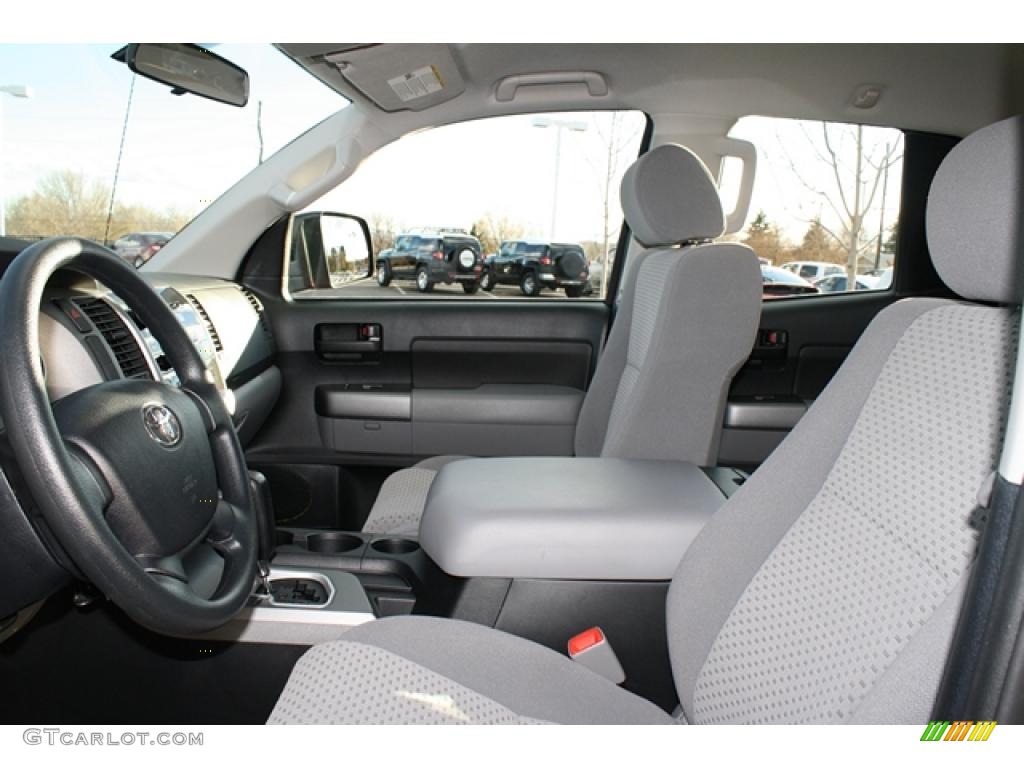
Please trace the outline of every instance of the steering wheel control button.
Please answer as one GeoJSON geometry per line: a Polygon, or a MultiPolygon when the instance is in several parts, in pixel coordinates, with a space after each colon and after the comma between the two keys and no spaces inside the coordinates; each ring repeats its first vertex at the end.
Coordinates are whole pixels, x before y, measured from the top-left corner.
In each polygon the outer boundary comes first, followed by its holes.
{"type": "Polygon", "coordinates": [[[152,403],[143,406],[142,417],[143,423],[150,437],[159,444],[167,448],[174,448],[181,442],[182,434],[182,429],[180,421],[171,409],[161,404],[152,403]]]}
{"type": "Polygon", "coordinates": [[[593,627],[571,638],[568,642],[568,653],[570,658],[615,683],[620,685],[625,679],[625,673],[617,657],[600,627],[593,627]]]}

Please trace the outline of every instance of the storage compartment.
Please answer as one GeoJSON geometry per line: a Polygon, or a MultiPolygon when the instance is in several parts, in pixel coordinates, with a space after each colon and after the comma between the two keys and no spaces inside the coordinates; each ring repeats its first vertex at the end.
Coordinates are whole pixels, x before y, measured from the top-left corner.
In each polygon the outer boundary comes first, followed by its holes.
{"type": "Polygon", "coordinates": [[[290,532],[279,529],[275,529],[275,546],[284,546],[292,544],[294,540],[294,535],[290,532]]]}
{"type": "Polygon", "coordinates": [[[718,460],[721,465],[734,465],[755,468],[781,443],[806,412],[808,405],[804,400],[793,396],[779,395],[756,395],[730,398],[725,411],[718,460]]]}
{"type": "Polygon", "coordinates": [[[375,540],[371,544],[371,549],[384,554],[395,555],[400,555],[409,554],[417,550],[421,547],[415,540],[400,538],[384,538],[375,540]]]}
{"type": "Polygon", "coordinates": [[[351,552],[363,547],[363,540],[358,536],[351,534],[336,532],[325,532],[309,535],[306,539],[306,547],[312,552],[332,554],[351,552]]]}
{"type": "Polygon", "coordinates": [[[355,453],[368,453],[406,455],[412,454],[412,428],[410,422],[327,418],[318,418],[321,435],[324,445],[334,450],[355,453]]]}
{"type": "Polygon", "coordinates": [[[318,416],[318,424],[323,444],[331,449],[344,452],[409,455],[412,450],[412,432],[410,424],[412,401],[408,386],[367,383],[318,386],[315,391],[315,405],[318,416]]]}
{"type": "Polygon", "coordinates": [[[417,455],[467,454],[479,456],[509,456],[556,455],[571,456],[577,418],[585,393],[573,387],[536,384],[486,384],[472,389],[414,389],[412,395],[413,433],[413,453],[417,455]]]}
{"type": "Polygon", "coordinates": [[[375,536],[357,533],[294,528],[283,531],[291,542],[278,548],[272,561],[274,567],[298,568],[313,571],[327,570],[348,572],[355,576],[364,589],[376,616],[408,615],[416,608],[418,612],[439,615],[438,604],[447,605],[458,585],[429,560],[416,540],[387,535],[375,536]]]}
{"type": "Polygon", "coordinates": [[[461,577],[521,578],[637,581],[670,579],[688,546],[725,500],[724,492],[700,468],[688,463],[621,459],[544,457],[524,458],[467,459],[445,465],[434,480],[420,528],[420,543],[426,553],[446,573],[461,577]]]}
{"type": "Polygon", "coordinates": [[[344,384],[320,386],[316,388],[315,399],[316,410],[319,415],[331,418],[363,419],[389,421],[408,421],[411,416],[411,398],[409,388],[405,386],[368,383],[344,384]]]}

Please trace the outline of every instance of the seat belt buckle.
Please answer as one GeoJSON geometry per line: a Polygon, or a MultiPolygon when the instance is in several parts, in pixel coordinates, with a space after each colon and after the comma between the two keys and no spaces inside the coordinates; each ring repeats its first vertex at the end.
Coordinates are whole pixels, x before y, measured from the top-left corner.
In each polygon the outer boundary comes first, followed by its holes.
{"type": "Polygon", "coordinates": [[[568,654],[571,659],[579,663],[616,684],[621,684],[625,679],[625,673],[615,653],[602,630],[598,627],[592,627],[572,637],[568,642],[568,654]]]}

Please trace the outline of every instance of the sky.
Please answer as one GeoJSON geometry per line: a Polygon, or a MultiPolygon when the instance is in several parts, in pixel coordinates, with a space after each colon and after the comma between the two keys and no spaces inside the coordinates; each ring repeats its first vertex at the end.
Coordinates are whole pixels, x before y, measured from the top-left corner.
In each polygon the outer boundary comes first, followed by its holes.
{"type": "MultiPolygon", "coordinates": [[[[607,113],[553,115],[584,125],[584,132],[563,130],[556,164],[557,128],[536,128],[530,115],[499,118],[448,126],[408,136],[374,154],[343,184],[310,207],[392,219],[398,226],[469,226],[482,215],[504,216],[524,226],[527,235],[577,241],[601,239],[604,180],[609,142],[607,113]],[[551,232],[557,175],[557,220],[551,232]]],[[[117,202],[196,213],[255,166],[260,158],[256,114],[261,102],[265,157],[348,103],[268,45],[225,44],[214,50],[250,71],[250,103],[244,110],[191,96],[173,96],[166,86],[136,77],[117,186],[117,202]]],[[[113,181],[132,76],[127,67],[108,58],[120,44],[102,45],[0,44],[0,84],[26,84],[34,90],[30,100],[0,95],[0,193],[9,201],[32,190],[44,175],[68,168],[109,186],[113,181]]],[[[754,142],[759,152],[759,168],[748,222],[762,208],[787,238],[798,242],[810,219],[820,211],[827,221],[831,215],[827,206],[790,172],[790,162],[800,168],[804,183],[834,190],[834,181],[815,153],[812,140],[820,129],[780,120],[743,118],[731,134],[754,142]]],[[[618,180],[639,148],[643,125],[642,114],[626,113],[618,135],[623,150],[611,183],[613,218],[622,219],[617,197],[618,180]]],[[[891,222],[898,211],[899,166],[892,167],[885,220],[891,222]]],[[[880,146],[899,137],[893,130],[867,130],[867,146],[880,146]]],[[[868,217],[870,227],[879,218],[877,210],[868,217]]],[[[731,195],[727,178],[723,198],[731,195]]]]}
{"type": "MultiPolygon", "coordinates": [[[[309,76],[270,46],[226,45],[216,47],[217,53],[235,61],[250,71],[250,102],[243,110],[189,95],[173,96],[167,86],[136,77],[117,191],[118,200],[127,203],[139,202],[158,208],[173,207],[194,214],[259,163],[259,146],[256,116],[262,99],[265,157],[348,103],[345,99],[309,76]]],[[[128,67],[109,58],[122,44],[92,45],[0,45],[0,83],[30,85],[33,97],[24,99],[1,95],[3,112],[0,140],[0,187],[7,200],[31,191],[41,176],[56,169],[71,169],[110,186],[113,181],[129,92],[133,78],[128,67]]]]}

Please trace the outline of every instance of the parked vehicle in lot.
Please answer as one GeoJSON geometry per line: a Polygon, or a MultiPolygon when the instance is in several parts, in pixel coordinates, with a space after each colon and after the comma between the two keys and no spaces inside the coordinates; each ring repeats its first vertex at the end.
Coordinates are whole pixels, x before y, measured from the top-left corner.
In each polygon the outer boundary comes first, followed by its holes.
{"type": "Polygon", "coordinates": [[[791,272],[808,281],[812,282],[833,275],[839,275],[847,273],[845,267],[834,263],[813,261],[795,261],[783,264],[781,268],[791,272]]]}
{"type": "Polygon", "coordinates": [[[438,229],[416,231],[399,235],[395,240],[393,247],[382,251],[377,258],[377,280],[379,285],[386,287],[395,279],[413,279],[419,292],[430,292],[437,283],[451,284],[458,282],[467,294],[475,293],[480,285],[480,278],[483,267],[482,249],[479,240],[461,230],[438,229]]]}
{"type": "MultiPolygon", "coordinates": [[[[813,284],[821,293],[842,292],[849,290],[847,275],[844,274],[840,275],[832,275],[813,282],[813,284]]],[[[855,288],[852,290],[867,290],[874,289],[876,284],[876,279],[862,275],[857,275],[855,282],[855,288]]]]}
{"type": "Polygon", "coordinates": [[[893,267],[890,267],[882,270],[875,280],[874,289],[879,290],[886,290],[892,287],[893,277],[893,267]]]}
{"type": "Polygon", "coordinates": [[[126,234],[117,239],[112,247],[115,253],[133,266],[138,267],[146,263],[173,237],[175,233],[165,232],[143,232],[126,234]]]}
{"type": "Polygon", "coordinates": [[[589,264],[589,275],[587,283],[584,288],[584,295],[601,294],[604,267],[600,259],[594,259],[589,264]]]}
{"type": "Polygon", "coordinates": [[[515,240],[502,243],[497,254],[487,260],[480,283],[483,290],[490,291],[497,284],[518,285],[525,296],[538,296],[545,287],[555,290],[563,287],[568,297],[580,297],[589,281],[590,272],[582,246],[575,244],[559,243],[531,240],[515,240]]]}
{"type": "Polygon", "coordinates": [[[786,269],[769,265],[763,263],[760,265],[763,282],[763,297],[767,299],[788,296],[810,294],[816,294],[820,291],[810,282],[786,269]]]}

